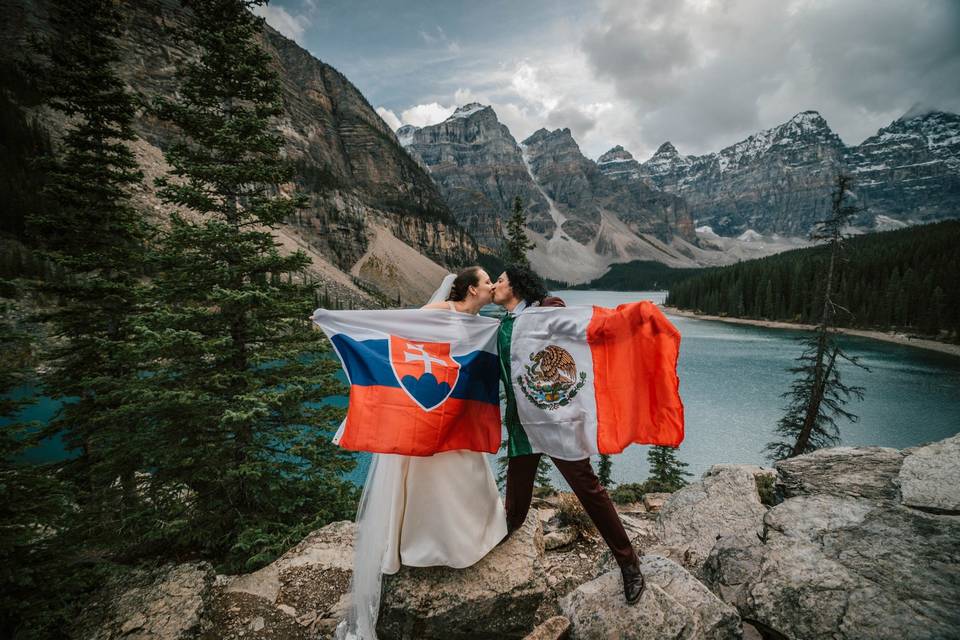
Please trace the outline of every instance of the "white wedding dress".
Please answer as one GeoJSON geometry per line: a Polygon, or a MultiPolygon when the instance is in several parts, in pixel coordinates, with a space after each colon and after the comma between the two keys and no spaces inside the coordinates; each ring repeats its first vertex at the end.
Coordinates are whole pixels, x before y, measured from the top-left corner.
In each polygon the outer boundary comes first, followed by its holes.
{"type": "Polygon", "coordinates": [[[358,511],[351,609],[346,620],[338,627],[337,638],[345,639],[376,640],[375,630],[380,601],[381,574],[395,574],[402,565],[417,567],[436,566],[463,568],[473,565],[493,549],[507,534],[506,514],[486,455],[480,452],[457,450],[424,457],[374,453],[358,511]]]}
{"type": "Polygon", "coordinates": [[[483,453],[470,451],[449,451],[426,457],[416,457],[385,454],[380,456],[380,464],[398,467],[383,475],[397,478],[393,486],[381,488],[390,493],[390,514],[387,543],[381,567],[382,573],[395,574],[402,565],[417,567],[440,566],[463,568],[473,565],[487,554],[507,533],[506,516],[491,469],[483,453]]]}

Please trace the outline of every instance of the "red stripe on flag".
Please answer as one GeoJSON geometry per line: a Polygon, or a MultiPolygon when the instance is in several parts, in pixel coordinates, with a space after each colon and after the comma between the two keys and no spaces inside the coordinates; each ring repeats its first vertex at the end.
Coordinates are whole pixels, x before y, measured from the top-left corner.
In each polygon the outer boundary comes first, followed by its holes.
{"type": "Polygon", "coordinates": [[[352,450],[420,456],[427,456],[444,451],[465,449],[493,453],[499,449],[501,437],[500,411],[497,405],[480,401],[449,398],[440,406],[428,412],[413,403],[405,391],[398,387],[368,386],[353,385],[350,390],[347,420],[339,443],[341,447],[352,450]]]}
{"type": "Polygon", "coordinates": [[[598,448],[600,453],[619,453],[632,443],[677,447],[682,442],[684,435],[684,409],[679,393],[679,381],[676,371],[681,335],[654,303],[644,301],[621,305],[614,309],[595,307],[587,332],[587,339],[592,351],[597,411],[598,433],[598,448]]]}

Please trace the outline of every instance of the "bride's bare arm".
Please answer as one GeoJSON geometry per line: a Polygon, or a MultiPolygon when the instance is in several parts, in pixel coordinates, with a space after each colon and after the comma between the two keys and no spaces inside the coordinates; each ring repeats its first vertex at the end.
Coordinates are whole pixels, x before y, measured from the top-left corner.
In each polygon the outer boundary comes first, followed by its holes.
{"type": "Polygon", "coordinates": [[[429,304],[423,306],[422,309],[445,309],[449,310],[449,306],[447,302],[437,302],[429,304]]]}

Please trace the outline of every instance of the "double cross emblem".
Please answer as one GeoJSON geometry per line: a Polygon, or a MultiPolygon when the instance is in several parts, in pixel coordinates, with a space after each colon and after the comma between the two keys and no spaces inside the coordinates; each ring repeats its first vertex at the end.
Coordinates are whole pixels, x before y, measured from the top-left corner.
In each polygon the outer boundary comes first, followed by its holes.
{"type": "Polygon", "coordinates": [[[416,352],[404,351],[404,356],[405,362],[424,362],[424,374],[432,374],[432,364],[446,365],[446,361],[441,358],[436,358],[428,353],[422,344],[407,343],[408,348],[412,349],[416,352]]]}
{"type": "Polygon", "coordinates": [[[442,405],[452,393],[459,379],[460,365],[450,354],[450,343],[413,341],[396,336],[390,336],[390,363],[398,382],[412,400],[424,411],[430,411],[442,405]]]}

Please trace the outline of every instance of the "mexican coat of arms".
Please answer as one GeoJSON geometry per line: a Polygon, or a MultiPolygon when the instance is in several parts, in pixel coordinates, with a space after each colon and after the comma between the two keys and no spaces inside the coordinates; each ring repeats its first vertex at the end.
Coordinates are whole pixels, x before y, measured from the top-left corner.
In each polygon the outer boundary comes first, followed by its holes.
{"type": "Polygon", "coordinates": [[[523,393],[530,402],[541,409],[552,410],[568,404],[577,394],[586,382],[587,372],[578,372],[575,360],[569,352],[557,345],[549,345],[543,350],[529,354],[530,363],[524,366],[524,371],[522,375],[517,376],[517,381],[523,393]]]}

